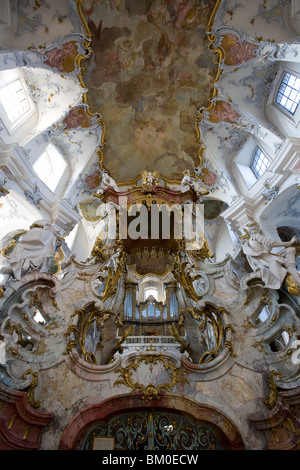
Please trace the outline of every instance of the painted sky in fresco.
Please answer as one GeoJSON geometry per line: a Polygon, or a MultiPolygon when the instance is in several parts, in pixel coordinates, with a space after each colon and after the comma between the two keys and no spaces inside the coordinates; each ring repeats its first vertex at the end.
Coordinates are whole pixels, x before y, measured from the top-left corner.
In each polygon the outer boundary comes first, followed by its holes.
{"type": "Polygon", "coordinates": [[[92,35],[93,56],[85,62],[84,82],[88,89],[87,98],[94,112],[100,112],[106,127],[103,165],[117,182],[133,181],[142,170],[159,170],[161,175],[171,179],[181,180],[183,170],[195,168],[199,163],[198,151],[201,145],[195,141],[196,136],[195,123],[198,108],[208,103],[217,68],[215,55],[209,50],[206,34],[206,28],[215,3],[215,0],[182,1],[174,0],[84,0],[82,10],[92,35]]]}

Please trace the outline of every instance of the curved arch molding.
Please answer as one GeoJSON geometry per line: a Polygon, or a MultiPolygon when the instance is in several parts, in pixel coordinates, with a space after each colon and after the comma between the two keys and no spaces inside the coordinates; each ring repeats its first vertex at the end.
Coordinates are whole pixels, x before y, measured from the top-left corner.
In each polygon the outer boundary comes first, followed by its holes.
{"type": "Polygon", "coordinates": [[[26,391],[12,390],[1,383],[0,392],[0,450],[38,450],[40,447],[40,435],[43,430],[49,423],[54,416],[53,413],[38,410],[34,408],[29,404],[26,391]]]}
{"type": "Polygon", "coordinates": [[[189,398],[176,394],[167,394],[162,396],[158,399],[154,399],[150,401],[145,401],[140,393],[138,394],[130,394],[118,396],[105,400],[101,403],[90,406],[80,411],[68,424],[62,436],[59,446],[59,450],[80,450],[83,441],[88,430],[97,422],[109,420],[114,416],[124,413],[135,413],[141,411],[165,411],[177,413],[183,413],[194,419],[204,421],[213,428],[221,443],[222,449],[233,450],[246,450],[240,434],[236,426],[231,419],[217,409],[207,405],[199,403],[189,398]]]}

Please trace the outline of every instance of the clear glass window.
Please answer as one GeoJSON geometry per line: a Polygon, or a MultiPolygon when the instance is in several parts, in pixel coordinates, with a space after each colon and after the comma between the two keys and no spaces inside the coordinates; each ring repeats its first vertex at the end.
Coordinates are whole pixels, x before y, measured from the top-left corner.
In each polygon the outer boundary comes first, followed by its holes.
{"type": "Polygon", "coordinates": [[[289,73],[285,73],[285,74],[279,88],[276,98],[276,103],[283,107],[285,109],[292,114],[294,114],[297,108],[300,98],[300,78],[297,77],[289,73]]]}
{"type": "Polygon", "coordinates": [[[22,81],[18,79],[0,88],[0,101],[3,107],[8,119],[13,125],[16,121],[30,110],[30,106],[28,97],[26,92],[21,82],[22,81]]]}
{"type": "Polygon", "coordinates": [[[50,143],[44,152],[36,161],[33,165],[33,168],[39,177],[48,187],[52,191],[54,191],[58,184],[67,165],[64,159],[56,148],[50,143]]]}
{"type": "Polygon", "coordinates": [[[268,159],[259,148],[257,148],[254,154],[251,165],[251,168],[254,174],[257,178],[260,178],[265,172],[269,166],[270,165],[270,161],[268,159]]]}

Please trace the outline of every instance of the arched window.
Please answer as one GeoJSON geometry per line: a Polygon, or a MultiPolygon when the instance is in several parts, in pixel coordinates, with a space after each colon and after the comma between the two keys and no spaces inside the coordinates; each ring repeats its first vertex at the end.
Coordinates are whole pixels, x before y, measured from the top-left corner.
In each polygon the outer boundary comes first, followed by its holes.
{"type": "Polygon", "coordinates": [[[66,168],[67,164],[65,160],[54,145],[49,144],[46,149],[43,153],[36,161],[33,165],[33,168],[39,177],[47,186],[52,192],[54,192],[66,168]]]}
{"type": "Polygon", "coordinates": [[[269,166],[270,165],[270,161],[268,159],[263,153],[259,147],[257,147],[254,154],[251,164],[251,168],[253,172],[257,179],[259,179],[265,172],[269,166]]]}
{"type": "Polygon", "coordinates": [[[286,110],[293,115],[294,115],[300,100],[300,78],[297,77],[287,72],[286,72],[282,80],[278,91],[276,97],[276,103],[283,107],[286,110]]]}

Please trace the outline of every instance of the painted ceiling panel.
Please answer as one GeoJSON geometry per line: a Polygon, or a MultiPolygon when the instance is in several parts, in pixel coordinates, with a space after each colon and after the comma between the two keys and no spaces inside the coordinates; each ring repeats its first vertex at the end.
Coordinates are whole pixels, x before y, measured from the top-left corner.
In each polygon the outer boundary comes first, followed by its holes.
{"type": "Polygon", "coordinates": [[[160,174],[171,179],[181,180],[183,171],[187,168],[192,169],[200,163],[198,153],[200,146],[195,140],[197,136],[195,125],[198,109],[208,103],[217,69],[216,57],[208,48],[209,44],[206,33],[206,28],[216,2],[209,0],[201,0],[194,2],[143,0],[137,2],[127,0],[123,2],[83,2],[82,11],[92,35],[93,56],[85,61],[84,82],[88,89],[87,99],[93,110],[101,113],[106,128],[105,135],[104,165],[117,182],[133,181],[144,168],[154,171],[159,166],[160,174]]]}

